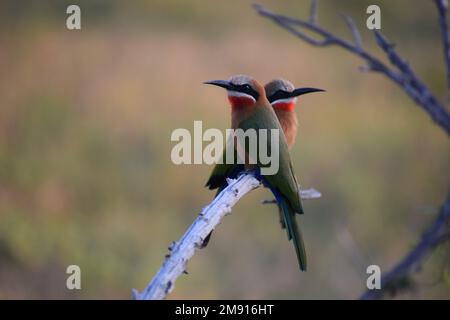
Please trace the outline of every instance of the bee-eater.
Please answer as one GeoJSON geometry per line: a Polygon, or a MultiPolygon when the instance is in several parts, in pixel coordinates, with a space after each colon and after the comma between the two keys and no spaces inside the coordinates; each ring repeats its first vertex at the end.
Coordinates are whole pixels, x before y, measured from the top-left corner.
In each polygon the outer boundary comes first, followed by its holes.
{"type": "Polygon", "coordinates": [[[325,90],[314,88],[295,88],[293,84],[287,80],[279,78],[281,79],[276,79],[269,82],[265,85],[265,89],[266,95],[274,110],[280,123],[286,137],[287,143],[290,149],[294,145],[297,133],[298,123],[295,107],[297,101],[297,97],[304,94],[315,92],[321,92],[325,90]]]}
{"type": "MultiPolygon", "coordinates": [[[[275,79],[269,82],[265,85],[265,89],[266,95],[274,110],[280,123],[286,138],[289,149],[291,149],[295,142],[297,134],[298,124],[297,115],[295,111],[295,106],[297,101],[297,97],[304,94],[315,92],[321,92],[325,90],[314,88],[295,88],[293,84],[287,80],[279,78],[280,79],[275,79]]],[[[281,209],[279,206],[280,221],[281,227],[285,229],[285,225],[281,209]]]]}
{"type": "MultiPolygon", "coordinates": [[[[305,271],[307,266],[305,250],[302,237],[296,219],[296,213],[303,213],[298,184],[293,169],[290,157],[288,145],[280,124],[273,109],[268,100],[263,86],[249,76],[239,75],[232,77],[228,80],[216,80],[204,82],[206,84],[215,85],[226,89],[231,107],[231,128],[245,130],[254,129],[257,133],[261,129],[271,130],[276,129],[279,134],[278,144],[279,155],[278,153],[279,169],[274,175],[260,175],[263,184],[271,190],[282,212],[289,240],[293,240],[300,270],[305,271]]],[[[226,179],[234,168],[233,164],[219,163],[214,169],[207,183],[210,188],[221,187],[226,179]]],[[[258,154],[255,165],[248,164],[247,158],[244,164],[244,170],[261,169],[263,166],[258,154]]],[[[267,149],[272,151],[270,139],[267,139],[267,149]]],[[[258,143],[261,137],[257,135],[258,143]]]]}
{"type": "MultiPolygon", "coordinates": [[[[295,106],[297,101],[297,97],[304,94],[325,91],[321,89],[305,87],[306,88],[295,88],[293,84],[287,80],[279,78],[268,82],[265,86],[266,97],[271,104],[281,125],[286,138],[289,149],[292,148],[296,138],[298,125],[297,116],[295,110],[295,106]]],[[[230,164],[225,164],[225,160],[226,156],[224,151],[222,159],[223,165],[215,167],[206,185],[211,189],[215,189],[218,188],[217,194],[221,192],[227,185],[226,178],[235,178],[245,167],[236,163],[230,164]]],[[[233,98],[229,98],[231,103],[233,98]]]]}

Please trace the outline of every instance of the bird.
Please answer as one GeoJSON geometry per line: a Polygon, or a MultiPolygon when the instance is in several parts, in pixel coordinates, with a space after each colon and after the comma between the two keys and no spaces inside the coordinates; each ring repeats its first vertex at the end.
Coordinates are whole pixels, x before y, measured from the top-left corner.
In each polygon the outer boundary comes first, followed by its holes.
{"type": "MultiPolygon", "coordinates": [[[[283,219],[286,226],[288,239],[293,241],[300,271],[306,271],[307,267],[306,253],[301,232],[296,219],[296,214],[304,213],[300,197],[298,183],[295,175],[290,157],[288,145],[280,123],[266,95],[265,88],[257,81],[248,75],[236,75],[227,80],[214,80],[203,83],[216,86],[226,89],[231,107],[231,129],[241,129],[245,131],[251,129],[257,130],[266,129],[270,130],[277,129],[279,133],[279,152],[278,156],[279,168],[275,175],[258,175],[264,185],[271,190],[283,214],[283,219]]],[[[223,182],[234,168],[233,164],[217,163],[206,185],[210,188],[214,189],[222,186],[223,182]]],[[[256,165],[251,164],[245,158],[244,171],[261,170],[264,166],[257,155],[256,165]]],[[[271,141],[267,139],[267,149],[271,149],[271,141]]],[[[258,136],[258,142],[262,138],[258,136]]]]}
{"type": "MultiPolygon", "coordinates": [[[[302,88],[295,88],[293,84],[287,80],[280,78],[269,81],[264,87],[267,99],[271,104],[280,123],[286,138],[289,149],[291,149],[294,145],[297,133],[298,123],[295,107],[297,101],[297,97],[304,94],[315,92],[321,92],[326,91],[322,89],[306,87],[302,88]]],[[[225,149],[222,156],[222,161],[223,165],[215,167],[206,185],[211,189],[218,189],[216,195],[220,193],[227,185],[226,178],[235,178],[243,171],[244,167],[243,165],[236,163],[226,164],[225,160],[226,156],[225,149]]],[[[234,159],[238,156],[235,152],[234,159]]]]}
{"type": "MultiPolygon", "coordinates": [[[[298,122],[297,115],[295,111],[295,107],[297,102],[297,97],[301,95],[316,92],[321,92],[326,91],[322,89],[306,87],[302,88],[296,88],[290,81],[280,78],[272,80],[265,84],[265,89],[266,95],[274,110],[280,123],[286,138],[289,149],[292,149],[296,139],[298,126],[298,122]]],[[[280,224],[283,230],[286,228],[281,210],[279,206],[280,224]]]]}
{"type": "Polygon", "coordinates": [[[298,125],[297,115],[295,111],[295,107],[297,102],[297,96],[315,92],[323,92],[326,90],[315,88],[311,88],[307,87],[303,88],[296,88],[290,81],[280,78],[269,81],[269,82],[265,84],[265,89],[266,95],[274,110],[280,123],[284,133],[285,134],[289,149],[291,150],[296,140],[298,125]]]}

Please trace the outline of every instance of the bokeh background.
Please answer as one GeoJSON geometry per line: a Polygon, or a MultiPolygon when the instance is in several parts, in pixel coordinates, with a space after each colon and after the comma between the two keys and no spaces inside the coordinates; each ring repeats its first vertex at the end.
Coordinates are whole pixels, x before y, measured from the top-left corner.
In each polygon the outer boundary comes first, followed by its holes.
{"type": "MultiPolygon", "coordinates": [[[[326,89],[326,94],[302,96],[298,104],[300,126],[298,142],[292,152],[295,169],[303,185],[321,190],[323,198],[304,203],[306,214],[301,217],[309,260],[309,271],[300,274],[293,249],[279,225],[276,208],[259,204],[270,196],[266,190],[257,190],[246,196],[222,222],[207,248],[198,252],[188,265],[189,275],[182,275],[169,299],[216,299],[267,299],[356,298],[365,290],[367,265],[377,264],[386,272],[417,242],[422,231],[429,225],[448,192],[450,165],[449,138],[398,88],[381,75],[358,72],[361,61],[338,48],[314,49],[254,13],[250,1],[106,1],[76,1],[82,12],[82,31],[70,31],[65,28],[66,8],[75,1],[3,1],[0,5],[0,298],[130,298],[131,287],[142,290],[160,267],[169,244],[180,237],[214,194],[203,187],[212,167],[205,165],[175,166],[170,160],[170,133],[177,128],[192,129],[194,120],[203,120],[205,128],[228,128],[230,111],[223,91],[202,85],[205,80],[229,77],[238,73],[249,74],[263,82],[282,75],[299,86],[313,86],[326,89]],[[68,291],[65,286],[67,265],[80,265],[82,273],[82,290],[68,291]]],[[[431,1],[377,1],[382,10],[382,30],[441,100],[448,98],[436,10],[431,1]]],[[[414,290],[404,293],[401,298],[450,298],[449,246],[437,249],[414,279],[414,290]]],[[[366,9],[372,1],[322,1],[319,6],[319,22],[339,34],[350,37],[338,12],[351,14],[362,31],[364,45],[382,57],[365,25],[366,9]]],[[[309,1],[259,1],[278,12],[307,17],[309,1]]]]}

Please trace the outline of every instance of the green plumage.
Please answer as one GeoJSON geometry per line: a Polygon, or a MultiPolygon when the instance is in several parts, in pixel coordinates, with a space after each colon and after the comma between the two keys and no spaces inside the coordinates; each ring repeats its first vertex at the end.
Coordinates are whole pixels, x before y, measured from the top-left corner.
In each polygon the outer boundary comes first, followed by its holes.
{"type": "MultiPolygon", "coordinates": [[[[222,156],[222,163],[216,164],[206,184],[207,187],[212,190],[218,188],[221,190],[223,189],[226,183],[226,178],[231,176],[231,174],[237,166],[237,163],[229,164],[226,163],[226,148],[224,148],[222,156]]],[[[236,157],[237,153],[235,150],[235,156],[234,158],[236,163],[236,157]]]]}
{"type": "MultiPolygon", "coordinates": [[[[248,118],[240,122],[238,127],[244,130],[253,129],[257,130],[264,129],[279,129],[279,169],[277,173],[273,175],[265,175],[264,177],[270,187],[276,189],[282,196],[286,198],[288,202],[295,212],[303,213],[303,210],[299,193],[298,184],[294,173],[286,140],[283,131],[275,113],[272,108],[263,104],[255,108],[255,112],[248,118]]],[[[267,138],[267,149],[271,151],[271,139],[267,138]]],[[[268,167],[270,164],[263,165],[257,158],[258,166],[263,167],[268,167]]]]}
{"type": "MultiPolygon", "coordinates": [[[[293,240],[294,245],[299,264],[301,270],[306,270],[306,257],[305,250],[301,234],[296,221],[296,213],[303,213],[298,184],[293,170],[288,147],[283,131],[274,111],[269,104],[262,103],[255,106],[254,112],[249,116],[238,123],[237,127],[244,130],[253,129],[257,130],[262,129],[279,129],[279,169],[277,173],[273,175],[264,175],[263,178],[276,197],[286,226],[289,240],[293,240]]],[[[225,186],[226,179],[235,168],[237,164],[228,164],[224,163],[216,165],[206,185],[211,189],[225,186]]],[[[267,150],[271,150],[271,140],[269,135],[267,142],[267,150]]],[[[262,165],[258,156],[257,163],[259,167],[267,167],[271,164],[262,165]]]]}
{"type": "Polygon", "coordinates": [[[282,218],[284,219],[284,224],[286,228],[289,240],[292,239],[296,253],[299,266],[301,271],[306,271],[307,267],[307,261],[303,238],[301,232],[300,228],[297,223],[296,219],[296,215],[294,211],[290,206],[285,200],[284,198],[280,198],[278,205],[280,210],[282,214],[282,218]]]}

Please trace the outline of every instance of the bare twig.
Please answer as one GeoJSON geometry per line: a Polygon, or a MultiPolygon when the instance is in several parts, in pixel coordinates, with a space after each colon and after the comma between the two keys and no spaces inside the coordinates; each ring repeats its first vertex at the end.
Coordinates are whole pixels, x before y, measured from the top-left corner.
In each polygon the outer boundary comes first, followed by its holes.
{"type": "Polygon", "coordinates": [[[447,79],[448,87],[450,90],[450,43],[449,26],[447,12],[448,14],[448,4],[447,0],[435,0],[436,5],[438,10],[441,33],[444,52],[444,56],[447,68],[447,79]]]}
{"type": "MultiPolygon", "coordinates": [[[[308,200],[317,199],[321,197],[323,195],[319,191],[313,188],[309,188],[311,189],[304,189],[300,190],[300,196],[302,200],[308,200]]],[[[270,199],[272,200],[264,200],[263,199],[262,204],[275,204],[278,202],[274,199],[270,199]]]]}
{"type": "Polygon", "coordinates": [[[393,47],[380,32],[375,31],[375,36],[378,46],[385,52],[395,69],[390,68],[380,60],[370,53],[362,48],[360,37],[356,27],[352,20],[346,20],[353,36],[353,42],[344,39],[328,31],[316,24],[304,20],[278,14],[273,12],[258,4],[253,6],[260,15],[269,19],[309,44],[320,47],[335,45],[341,47],[358,56],[367,62],[366,70],[382,73],[398,85],[425,111],[429,114],[433,121],[446,131],[450,137],[450,115],[444,107],[432,94],[426,85],[420,80],[409,66],[397,53],[393,47]],[[308,31],[320,38],[319,40],[311,36],[305,34],[304,31],[308,31]]]}
{"type": "Polygon", "coordinates": [[[350,16],[346,15],[342,15],[343,18],[346,23],[352,34],[353,39],[356,49],[359,49],[357,50],[362,51],[362,42],[360,33],[353,20],[350,16]]]}
{"type": "Polygon", "coordinates": [[[440,244],[449,239],[450,233],[450,191],[446,200],[440,210],[439,214],[430,227],[423,235],[420,241],[393,269],[382,276],[380,290],[367,290],[361,297],[361,299],[379,299],[383,297],[385,293],[395,293],[397,284],[402,282],[413,272],[423,263],[426,257],[430,255],[435,247],[440,244]]]}
{"type": "Polygon", "coordinates": [[[308,188],[310,189],[304,189],[300,190],[300,196],[302,200],[306,200],[317,199],[321,197],[323,195],[319,191],[313,188],[308,188]]]}
{"type": "Polygon", "coordinates": [[[193,223],[178,242],[174,242],[169,248],[169,253],[166,257],[165,261],[158,272],[141,294],[134,288],[132,292],[133,298],[137,300],[158,300],[163,299],[173,290],[176,279],[182,274],[186,272],[186,266],[188,262],[194,254],[196,249],[201,247],[205,238],[210,234],[226,215],[230,213],[233,206],[246,194],[260,185],[259,181],[250,173],[242,174],[237,180],[230,180],[228,186],[206,207],[202,211],[193,223]]]}
{"type": "Polygon", "coordinates": [[[310,8],[309,22],[312,24],[316,24],[317,22],[317,14],[318,0],[312,0],[310,8]]]}

